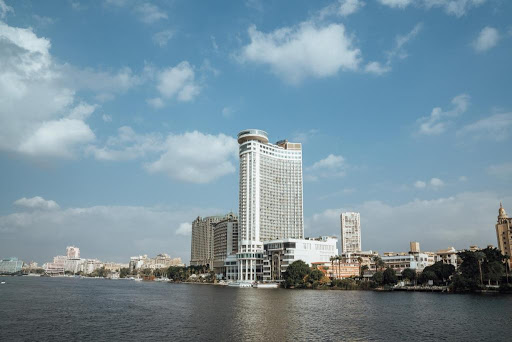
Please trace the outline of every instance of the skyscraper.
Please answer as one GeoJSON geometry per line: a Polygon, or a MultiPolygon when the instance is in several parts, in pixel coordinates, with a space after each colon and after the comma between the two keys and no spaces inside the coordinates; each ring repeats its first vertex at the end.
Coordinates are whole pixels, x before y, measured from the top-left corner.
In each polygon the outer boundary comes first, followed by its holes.
{"type": "MultiPolygon", "coordinates": [[[[512,218],[509,218],[500,201],[500,206],[498,216],[498,220],[496,225],[496,229],[497,237],[498,247],[503,255],[507,255],[512,258],[512,218]]],[[[509,259],[509,267],[512,267],[512,259],[509,259]]]]}
{"type": "Polygon", "coordinates": [[[292,143],[285,140],[278,141],[275,145],[269,142],[267,132],[253,128],[239,132],[238,136],[240,163],[239,196],[239,252],[237,257],[239,270],[239,280],[246,281],[253,281],[261,279],[262,269],[262,256],[263,248],[262,241],[289,238],[303,238],[304,234],[303,209],[302,149],[301,143],[292,143]]]}
{"type": "Polygon", "coordinates": [[[191,255],[190,264],[195,266],[206,265],[213,269],[214,249],[214,234],[213,229],[215,224],[223,220],[235,217],[233,213],[229,213],[228,215],[222,216],[197,217],[192,223],[191,255]]]}
{"type": "Polygon", "coordinates": [[[352,212],[346,212],[341,214],[341,245],[343,253],[352,253],[361,251],[361,236],[360,217],[360,213],[352,212]]]}

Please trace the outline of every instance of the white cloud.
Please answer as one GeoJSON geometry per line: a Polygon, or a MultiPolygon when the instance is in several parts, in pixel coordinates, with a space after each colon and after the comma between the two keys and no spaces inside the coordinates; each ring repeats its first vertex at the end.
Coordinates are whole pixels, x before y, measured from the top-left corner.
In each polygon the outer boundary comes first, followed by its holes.
{"type": "Polygon", "coordinates": [[[475,141],[487,140],[496,141],[503,141],[509,138],[512,125],[512,113],[501,113],[499,114],[495,114],[467,125],[458,130],[456,134],[458,138],[465,138],[467,137],[475,141]]]}
{"type": "Polygon", "coordinates": [[[160,172],[167,174],[171,178],[180,181],[195,183],[208,183],[218,178],[235,172],[234,160],[236,159],[238,150],[238,144],[234,138],[222,134],[216,135],[204,134],[197,131],[184,133],[180,135],[169,135],[164,144],[166,151],[162,154],[158,160],[146,165],[146,169],[151,173],[160,172]]]}
{"type": "Polygon", "coordinates": [[[418,7],[422,7],[426,9],[436,8],[440,8],[444,9],[445,13],[459,17],[463,16],[471,9],[479,6],[486,2],[486,0],[377,0],[382,4],[388,6],[392,8],[398,8],[403,9],[410,5],[415,5],[418,7]]]}
{"type": "Polygon", "coordinates": [[[234,108],[229,106],[227,106],[222,109],[222,116],[225,118],[231,118],[235,112],[236,112],[234,108]]]}
{"type": "Polygon", "coordinates": [[[395,38],[395,43],[392,49],[386,52],[387,57],[386,62],[382,64],[376,61],[370,62],[365,66],[365,72],[380,75],[391,71],[391,67],[392,63],[395,59],[404,59],[408,57],[408,53],[403,47],[418,35],[417,34],[422,30],[423,24],[418,22],[411,31],[404,35],[397,35],[395,38]]]}
{"type": "Polygon", "coordinates": [[[342,17],[346,17],[359,11],[365,4],[362,0],[339,0],[334,3],[327,6],[320,10],[318,15],[320,20],[321,20],[328,16],[334,15],[342,17]]]}
{"type": "Polygon", "coordinates": [[[26,198],[24,197],[15,201],[14,204],[20,206],[33,209],[44,209],[49,210],[58,209],[60,208],[58,204],[54,201],[52,200],[46,200],[40,196],[36,196],[31,198],[26,198]]]}
{"type": "Polygon", "coordinates": [[[321,178],[340,177],[345,176],[346,163],[344,158],[342,156],[330,154],[325,158],[316,162],[312,166],[305,168],[305,179],[312,181],[316,181],[321,178]]]}
{"type": "Polygon", "coordinates": [[[102,115],[102,120],[105,122],[112,122],[112,118],[111,115],[105,114],[102,115]]]}
{"type": "Polygon", "coordinates": [[[414,1],[410,0],[378,0],[381,4],[394,8],[404,8],[411,4],[414,1]]]}
{"type": "Polygon", "coordinates": [[[187,222],[183,222],[185,223],[181,223],[175,233],[178,235],[189,236],[190,236],[192,231],[192,227],[191,223],[187,222]]]}
{"type": "Polygon", "coordinates": [[[124,92],[143,81],[141,77],[133,75],[130,69],[124,68],[117,73],[103,72],[96,72],[91,69],[79,69],[67,64],[59,64],[53,58],[50,52],[51,45],[50,40],[38,36],[30,29],[12,27],[0,21],[0,150],[19,152],[35,156],[71,157],[82,144],[94,140],[94,135],[86,121],[98,106],[78,101],[77,91],[83,89],[101,93],[106,95],[124,92]]]}
{"type": "Polygon", "coordinates": [[[500,38],[498,30],[492,27],[487,26],[482,29],[478,36],[473,43],[473,48],[478,52],[483,52],[488,50],[496,46],[500,38]]]}
{"type": "Polygon", "coordinates": [[[465,176],[460,176],[458,180],[461,182],[465,182],[469,179],[465,176]]]}
{"type": "Polygon", "coordinates": [[[365,67],[365,72],[369,73],[373,73],[379,75],[381,75],[390,71],[391,67],[387,64],[383,65],[379,62],[373,61],[374,62],[369,62],[365,67]]]}
{"type": "Polygon", "coordinates": [[[417,180],[414,184],[414,186],[417,188],[422,189],[426,187],[426,182],[418,180],[418,182],[417,180]]]}
{"type": "MultiPolygon", "coordinates": [[[[56,21],[50,17],[40,16],[36,14],[35,14],[33,15],[32,16],[35,21],[36,21],[39,26],[45,27],[51,25],[56,21]]],[[[0,6],[1,8],[1,3],[0,6]]]]}
{"type": "Polygon", "coordinates": [[[292,138],[291,139],[292,142],[299,142],[304,143],[306,142],[313,137],[318,134],[319,130],[317,129],[311,129],[307,131],[298,131],[294,133],[292,138]]]}
{"type": "Polygon", "coordinates": [[[131,127],[123,126],[118,129],[118,135],[115,137],[109,137],[103,147],[94,146],[92,145],[87,148],[87,152],[99,160],[116,161],[120,161],[133,160],[157,153],[165,150],[163,137],[159,134],[153,133],[142,135],[137,134],[131,127]]]}
{"type": "Polygon", "coordinates": [[[437,178],[431,178],[430,183],[430,185],[434,187],[434,188],[438,188],[444,186],[444,182],[441,179],[437,178]]]}
{"type": "Polygon", "coordinates": [[[470,96],[466,94],[460,94],[452,99],[451,104],[452,102],[453,108],[448,111],[444,111],[439,107],[435,107],[431,112],[430,116],[420,118],[417,122],[419,126],[418,133],[425,135],[438,135],[444,132],[447,128],[450,123],[449,119],[456,117],[460,115],[466,111],[469,105],[470,96]]]}
{"type": "Polygon", "coordinates": [[[62,119],[50,121],[42,123],[40,127],[19,146],[19,151],[34,156],[49,156],[67,158],[73,158],[75,155],[75,148],[79,145],[93,141],[96,137],[87,124],[80,120],[67,118],[62,119]]]}
{"type": "MultiPolygon", "coordinates": [[[[193,68],[187,61],[183,61],[176,66],[167,68],[161,71],[157,75],[157,88],[163,98],[167,99],[171,99],[175,98],[179,101],[185,102],[193,100],[200,92],[200,87],[195,80],[195,73],[193,68]]],[[[148,99],[149,104],[156,108],[160,108],[164,106],[164,101],[160,98],[148,99]]]]}
{"type": "Polygon", "coordinates": [[[465,15],[471,8],[477,7],[481,5],[487,1],[485,0],[423,0],[423,3],[426,8],[429,9],[433,7],[438,7],[443,8],[446,13],[450,15],[453,15],[457,17],[461,17],[465,15]]]}
{"type": "Polygon", "coordinates": [[[96,98],[103,101],[114,99],[114,94],[122,94],[137,86],[142,84],[146,81],[147,75],[135,75],[130,68],[125,67],[116,72],[102,71],[97,71],[90,68],[80,69],[67,65],[60,67],[61,71],[65,77],[64,81],[67,86],[90,90],[98,93],[96,98]]]}
{"type": "Polygon", "coordinates": [[[161,98],[157,97],[153,98],[151,98],[146,100],[147,103],[151,106],[157,109],[163,108],[165,105],[165,104],[161,98]]]}
{"type": "Polygon", "coordinates": [[[0,216],[0,250],[7,255],[16,255],[25,260],[35,260],[41,263],[52,260],[53,256],[63,253],[67,245],[74,244],[80,247],[82,256],[87,258],[98,258],[104,261],[128,262],[130,256],[141,254],[155,255],[159,253],[167,253],[173,256],[180,256],[186,263],[190,257],[190,237],[179,234],[172,227],[178,227],[185,222],[192,222],[198,215],[205,216],[228,212],[214,208],[149,206],[93,206],[53,210],[38,210],[22,211],[0,216]]]}
{"type": "Polygon", "coordinates": [[[5,19],[5,18],[9,12],[14,13],[14,11],[12,7],[7,5],[4,1],[5,0],[0,0],[0,19],[5,19]]]}
{"type": "Polygon", "coordinates": [[[143,22],[147,24],[151,24],[164,19],[168,19],[167,13],[163,11],[155,5],[150,3],[144,3],[137,5],[134,9],[135,13],[138,15],[138,19],[143,22]]]}
{"type": "Polygon", "coordinates": [[[487,172],[491,175],[505,180],[512,180],[512,162],[506,162],[504,163],[492,165],[487,168],[487,172]]]}
{"type": "Polygon", "coordinates": [[[331,24],[327,26],[319,26],[309,20],[293,27],[284,27],[269,33],[264,33],[257,30],[255,26],[251,26],[248,31],[251,42],[243,48],[238,58],[242,62],[251,62],[269,65],[272,71],[288,83],[297,84],[307,77],[323,78],[336,75],[341,70],[357,70],[360,62],[360,50],[353,46],[352,37],[346,33],[345,28],[342,24],[331,24]]]}
{"type": "Polygon", "coordinates": [[[451,246],[461,249],[476,244],[480,246],[485,246],[489,244],[496,244],[496,236],[493,226],[496,221],[500,199],[507,203],[512,203],[512,196],[503,197],[497,194],[488,192],[470,192],[458,194],[454,196],[428,200],[421,200],[417,199],[403,204],[393,205],[380,201],[367,201],[349,208],[329,209],[306,218],[305,232],[306,236],[332,235],[339,235],[339,217],[342,211],[355,211],[361,213],[362,238],[362,245],[364,250],[393,251],[408,251],[409,241],[420,241],[422,250],[433,251],[451,246]],[[461,225],[461,218],[469,216],[473,218],[461,225]]]}
{"type": "Polygon", "coordinates": [[[166,46],[168,42],[174,35],[174,31],[170,30],[164,30],[154,34],[152,37],[153,42],[161,47],[162,47],[166,46]]]}

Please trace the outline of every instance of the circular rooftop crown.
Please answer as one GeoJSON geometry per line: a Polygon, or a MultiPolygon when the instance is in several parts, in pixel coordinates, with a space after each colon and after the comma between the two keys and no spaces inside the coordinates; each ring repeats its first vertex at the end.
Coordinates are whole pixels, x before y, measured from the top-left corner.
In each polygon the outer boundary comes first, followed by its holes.
{"type": "Polygon", "coordinates": [[[255,129],[248,129],[241,131],[238,135],[238,143],[241,144],[247,141],[251,140],[255,140],[259,141],[263,143],[268,143],[268,135],[266,131],[255,129]]]}
{"type": "Polygon", "coordinates": [[[500,203],[499,213],[498,217],[501,218],[508,218],[505,210],[502,206],[501,201],[500,203]]]}

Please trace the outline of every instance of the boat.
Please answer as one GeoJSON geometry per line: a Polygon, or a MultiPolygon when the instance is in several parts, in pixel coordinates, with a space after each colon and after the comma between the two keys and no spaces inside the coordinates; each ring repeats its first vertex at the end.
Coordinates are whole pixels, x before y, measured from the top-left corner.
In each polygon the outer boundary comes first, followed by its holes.
{"type": "Polygon", "coordinates": [[[253,287],[258,288],[268,289],[273,288],[278,288],[279,286],[279,284],[277,283],[257,283],[253,285],[253,287]]]}
{"type": "Polygon", "coordinates": [[[5,284],[7,282],[3,281],[1,282],[0,283],[1,284],[5,284]]]}
{"type": "Polygon", "coordinates": [[[228,286],[233,287],[244,288],[248,288],[252,287],[253,284],[250,282],[232,282],[228,284],[228,286]]]}

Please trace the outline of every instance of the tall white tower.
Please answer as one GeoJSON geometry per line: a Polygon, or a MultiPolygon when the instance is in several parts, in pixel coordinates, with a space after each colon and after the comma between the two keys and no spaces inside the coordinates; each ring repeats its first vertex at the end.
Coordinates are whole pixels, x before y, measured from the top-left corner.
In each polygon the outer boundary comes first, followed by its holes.
{"type": "Polygon", "coordinates": [[[262,241],[287,238],[304,238],[303,205],[302,150],[300,143],[291,143],[285,140],[280,141],[275,144],[269,144],[267,132],[253,128],[239,132],[238,136],[240,163],[239,198],[239,251],[237,258],[239,269],[239,281],[253,281],[261,279],[262,267],[262,241]]]}
{"type": "Polygon", "coordinates": [[[346,212],[341,214],[341,237],[342,253],[350,253],[357,252],[361,251],[361,236],[360,217],[360,213],[352,212],[346,212]]]}

